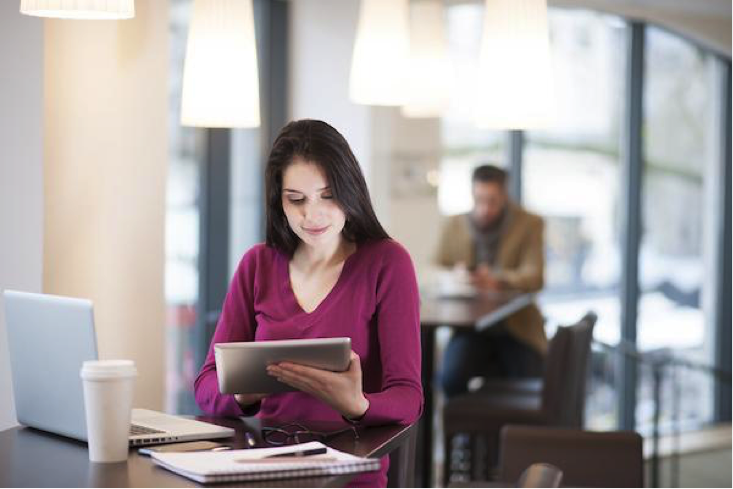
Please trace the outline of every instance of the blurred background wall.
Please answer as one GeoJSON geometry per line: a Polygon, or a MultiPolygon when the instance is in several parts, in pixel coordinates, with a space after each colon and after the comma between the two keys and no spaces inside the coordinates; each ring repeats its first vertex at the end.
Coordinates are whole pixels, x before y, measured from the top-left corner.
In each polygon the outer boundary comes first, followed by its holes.
{"type": "Polygon", "coordinates": [[[45,171],[43,290],[48,293],[92,299],[95,307],[95,321],[100,359],[122,358],[135,360],[138,371],[135,406],[162,410],[164,394],[164,289],[163,280],[168,107],[168,2],[136,2],[136,17],[130,20],[109,22],[45,20],[44,127],[45,171]]]}

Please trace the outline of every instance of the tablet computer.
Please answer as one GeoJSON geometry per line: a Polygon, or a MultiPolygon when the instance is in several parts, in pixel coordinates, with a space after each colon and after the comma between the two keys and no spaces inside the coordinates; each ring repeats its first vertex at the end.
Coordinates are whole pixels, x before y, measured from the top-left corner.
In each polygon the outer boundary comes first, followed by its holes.
{"type": "Polygon", "coordinates": [[[351,348],[351,339],[346,337],[330,338],[285,340],[227,343],[218,343],[214,345],[215,358],[220,392],[224,394],[257,393],[272,393],[298,390],[269,375],[266,370],[267,365],[286,361],[341,373],[349,368],[351,348]]]}

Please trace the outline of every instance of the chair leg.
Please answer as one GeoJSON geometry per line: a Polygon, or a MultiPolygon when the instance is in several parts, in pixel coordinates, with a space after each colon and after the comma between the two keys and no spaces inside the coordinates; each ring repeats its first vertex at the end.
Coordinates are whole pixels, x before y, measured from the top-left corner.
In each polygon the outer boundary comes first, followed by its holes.
{"type": "Polygon", "coordinates": [[[454,433],[445,435],[444,453],[445,457],[443,477],[443,488],[453,481],[457,481],[462,482],[470,480],[470,472],[471,462],[470,457],[471,451],[469,435],[462,433],[454,433]]]}
{"type": "Polygon", "coordinates": [[[443,444],[443,450],[444,454],[443,463],[443,478],[442,487],[447,487],[450,480],[452,465],[452,453],[453,455],[452,445],[453,435],[446,433],[444,437],[443,444]]]}
{"type": "Polygon", "coordinates": [[[475,433],[471,435],[471,480],[478,481],[487,480],[487,476],[488,474],[486,469],[487,463],[487,458],[486,441],[484,435],[480,433],[475,433]]]}

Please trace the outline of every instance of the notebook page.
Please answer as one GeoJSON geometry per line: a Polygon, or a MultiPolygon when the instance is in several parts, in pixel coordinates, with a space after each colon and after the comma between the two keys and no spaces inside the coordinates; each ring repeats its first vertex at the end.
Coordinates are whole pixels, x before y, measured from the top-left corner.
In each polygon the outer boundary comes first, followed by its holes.
{"type": "Polygon", "coordinates": [[[263,479],[335,474],[378,470],[380,466],[379,460],[361,458],[329,448],[326,454],[304,457],[299,461],[270,459],[262,463],[257,463],[258,460],[269,455],[325,447],[321,442],[311,442],[309,443],[271,448],[237,450],[217,452],[156,453],[152,455],[154,462],[176,473],[200,482],[231,480],[263,479]]]}

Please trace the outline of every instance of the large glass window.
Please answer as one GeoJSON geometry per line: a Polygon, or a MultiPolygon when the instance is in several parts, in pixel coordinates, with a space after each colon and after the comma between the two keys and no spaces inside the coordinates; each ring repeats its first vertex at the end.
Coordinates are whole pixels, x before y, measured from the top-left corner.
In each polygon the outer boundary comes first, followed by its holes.
{"type": "MultiPolygon", "coordinates": [[[[530,210],[542,215],[545,221],[545,244],[546,252],[545,289],[539,298],[542,311],[548,320],[548,333],[556,325],[574,323],[590,310],[595,311],[599,318],[594,335],[596,339],[615,344],[619,339],[620,302],[619,298],[620,258],[618,214],[619,202],[619,135],[623,107],[624,23],[615,17],[583,11],[549,9],[549,19],[558,111],[554,128],[548,131],[527,131],[523,157],[522,203],[530,210]]],[[[587,411],[587,424],[594,428],[613,429],[616,425],[616,392],[612,373],[614,359],[597,354],[594,358],[587,411]]]]}
{"type": "MultiPolygon", "coordinates": [[[[184,62],[187,38],[193,6],[193,0],[173,0],[170,9],[170,31],[169,126],[170,156],[166,208],[166,270],[167,344],[166,359],[167,385],[166,408],[171,413],[190,414],[198,412],[193,393],[194,382],[200,368],[202,352],[208,351],[209,344],[202,334],[200,303],[200,254],[202,205],[212,205],[201,201],[202,171],[206,163],[207,142],[209,134],[206,129],[185,127],[180,124],[180,109],[184,62]]],[[[226,247],[229,253],[226,276],[217,278],[228,282],[245,251],[254,244],[262,240],[263,181],[261,172],[260,129],[230,129],[229,207],[228,240],[226,247]]],[[[262,2],[255,2],[255,21],[260,25],[263,21],[262,2]]],[[[221,304],[209,304],[209,316],[218,310],[221,304]]],[[[259,37],[259,52],[263,54],[262,41],[259,37]]]]}
{"type": "Polygon", "coordinates": [[[264,179],[260,164],[263,158],[260,149],[260,142],[261,132],[259,128],[254,129],[232,129],[231,134],[231,157],[230,212],[229,272],[228,277],[233,275],[243,255],[250,247],[259,242],[263,241],[264,221],[263,213],[264,191],[264,179]]]}
{"type": "MultiPolygon", "coordinates": [[[[703,307],[705,294],[710,293],[705,278],[715,273],[708,258],[713,223],[709,219],[714,213],[705,210],[705,194],[713,192],[715,187],[705,169],[710,166],[715,132],[712,128],[713,118],[714,73],[712,57],[682,38],[657,28],[647,27],[646,32],[643,138],[644,164],[642,230],[639,264],[641,292],[637,325],[638,348],[647,352],[672,353],[675,357],[712,365],[711,345],[706,339],[706,319],[712,314],[703,307]]],[[[678,367],[674,380],[668,369],[663,401],[662,422],[669,422],[674,414],[671,388],[675,383],[680,392],[679,420],[691,425],[710,419],[712,411],[712,383],[706,374],[678,367]]],[[[653,407],[648,372],[641,370],[637,409],[637,424],[641,428],[650,423],[653,407]]]]}
{"type": "Polygon", "coordinates": [[[196,327],[199,274],[198,268],[199,248],[199,211],[198,204],[201,162],[205,148],[205,135],[203,131],[180,125],[180,106],[185,49],[192,4],[192,0],[174,0],[170,6],[169,109],[169,159],[166,204],[165,294],[166,300],[166,410],[175,413],[193,413],[196,409],[193,397],[193,383],[199,367],[196,363],[198,342],[196,327]]]}

